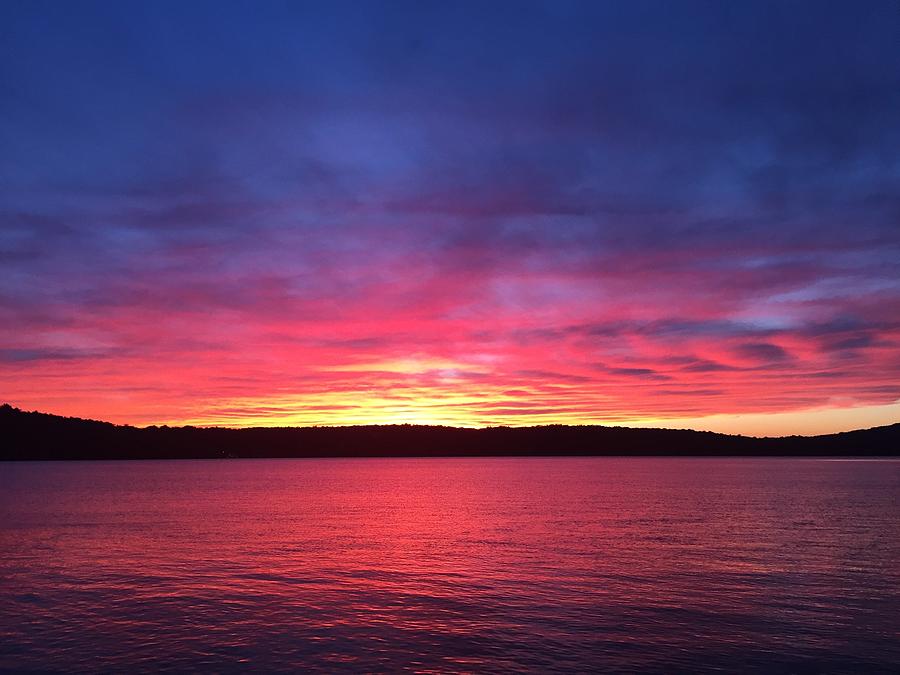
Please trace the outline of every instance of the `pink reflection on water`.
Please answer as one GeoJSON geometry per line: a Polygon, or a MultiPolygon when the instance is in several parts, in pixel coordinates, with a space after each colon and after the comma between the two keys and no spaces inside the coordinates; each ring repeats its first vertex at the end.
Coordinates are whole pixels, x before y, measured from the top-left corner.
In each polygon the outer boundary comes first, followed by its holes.
{"type": "Polygon", "coordinates": [[[809,460],[509,459],[192,461],[5,465],[1,624],[5,638],[0,667],[167,668],[228,668],[243,663],[260,668],[467,670],[577,668],[680,668],[741,660],[759,667],[796,668],[809,661],[877,666],[898,654],[885,629],[898,615],[900,463],[843,465],[809,460]]]}

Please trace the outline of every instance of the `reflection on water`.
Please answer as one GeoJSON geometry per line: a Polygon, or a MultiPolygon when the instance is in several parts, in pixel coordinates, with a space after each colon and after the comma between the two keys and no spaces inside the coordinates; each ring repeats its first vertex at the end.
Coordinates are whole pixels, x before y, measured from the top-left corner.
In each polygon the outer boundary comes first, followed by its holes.
{"type": "Polygon", "coordinates": [[[893,671],[900,665],[900,463],[737,459],[369,459],[0,464],[0,669],[268,669],[470,671],[622,669],[626,670],[893,671]]]}

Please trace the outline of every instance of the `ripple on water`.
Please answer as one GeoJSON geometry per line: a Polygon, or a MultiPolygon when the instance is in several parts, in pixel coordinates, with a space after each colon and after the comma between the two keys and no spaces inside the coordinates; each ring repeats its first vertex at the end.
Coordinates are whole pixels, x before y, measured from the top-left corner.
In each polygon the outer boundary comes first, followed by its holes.
{"type": "Polygon", "coordinates": [[[771,460],[531,458],[527,459],[352,460],[7,464],[0,466],[2,560],[0,564],[0,670],[304,670],[324,672],[582,671],[587,670],[896,672],[900,663],[900,571],[900,464],[771,460]]]}

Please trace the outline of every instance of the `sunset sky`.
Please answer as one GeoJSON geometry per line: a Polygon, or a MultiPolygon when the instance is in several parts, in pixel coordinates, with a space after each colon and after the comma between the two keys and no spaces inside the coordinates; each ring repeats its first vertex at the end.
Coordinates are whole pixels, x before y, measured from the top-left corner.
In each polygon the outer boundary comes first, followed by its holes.
{"type": "Polygon", "coordinates": [[[286,425],[414,422],[473,426],[590,423],[688,427],[757,434],[816,433],[900,422],[900,6],[895,2],[288,2],[16,2],[0,6],[0,400],[24,408],[133,424],[286,425]]]}

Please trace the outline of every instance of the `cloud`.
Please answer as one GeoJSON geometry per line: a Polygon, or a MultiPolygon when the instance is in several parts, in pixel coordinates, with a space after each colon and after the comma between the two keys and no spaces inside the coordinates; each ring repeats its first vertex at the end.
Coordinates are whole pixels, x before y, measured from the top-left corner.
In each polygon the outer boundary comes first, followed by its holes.
{"type": "Polygon", "coordinates": [[[0,362],[12,364],[34,362],[51,361],[86,360],[93,361],[108,358],[118,355],[115,350],[60,349],[28,348],[0,348],[0,362]]]}
{"type": "Polygon", "coordinates": [[[484,3],[356,5],[185,7],[99,7],[46,14],[31,6],[5,12],[0,28],[10,56],[0,67],[0,238],[0,382],[10,399],[123,421],[216,421],[426,419],[449,422],[584,421],[785,411],[847,399],[873,405],[891,402],[900,373],[900,290],[898,81],[890,3],[812,11],[792,5],[695,6],[522,3],[515,13],[484,3]]]}
{"type": "Polygon", "coordinates": [[[788,360],[791,356],[785,349],[775,344],[762,342],[756,343],[745,343],[737,345],[734,350],[738,356],[750,360],[762,362],[776,362],[788,360]]]}

